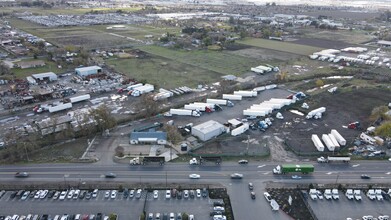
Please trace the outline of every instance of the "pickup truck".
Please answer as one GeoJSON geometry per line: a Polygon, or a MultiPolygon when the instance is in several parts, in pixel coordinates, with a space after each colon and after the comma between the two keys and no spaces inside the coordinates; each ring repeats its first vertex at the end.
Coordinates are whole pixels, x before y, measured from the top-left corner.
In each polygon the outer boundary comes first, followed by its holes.
{"type": "Polygon", "coordinates": [[[317,200],[318,196],[317,195],[317,190],[315,189],[310,189],[309,194],[311,199],[313,200],[317,200]]]}
{"type": "Polygon", "coordinates": [[[336,200],[340,199],[339,198],[339,194],[338,189],[332,189],[332,198],[336,200]]]}
{"type": "Polygon", "coordinates": [[[354,197],[356,201],[361,201],[362,199],[361,195],[361,191],[359,190],[354,190],[354,197]]]}
{"type": "Polygon", "coordinates": [[[332,199],[332,196],[331,189],[325,189],[324,194],[325,199],[330,200],[328,199],[332,199]]]}
{"type": "Polygon", "coordinates": [[[367,195],[367,197],[371,200],[375,200],[376,199],[376,195],[374,189],[369,189],[366,195],[367,195]]]}
{"type": "Polygon", "coordinates": [[[350,200],[353,200],[354,198],[353,190],[351,189],[347,189],[346,194],[345,192],[345,196],[350,200]]]}

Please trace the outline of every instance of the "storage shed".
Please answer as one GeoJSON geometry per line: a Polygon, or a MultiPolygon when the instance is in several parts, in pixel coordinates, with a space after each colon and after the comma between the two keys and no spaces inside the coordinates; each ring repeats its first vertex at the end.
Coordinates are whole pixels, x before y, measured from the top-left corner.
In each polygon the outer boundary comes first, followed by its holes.
{"type": "Polygon", "coordinates": [[[166,132],[156,131],[158,132],[131,132],[130,137],[130,144],[156,144],[165,145],[167,142],[167,136],[166,132]]]}
{"type": "Polygon", "coordinates": [[[58,78],[56,74],[52,72],[45,72],[47,73],[32,74],[32,76],[35,80],[40,81],[47,81],[51,82],[52,81],[56,81],[58,78]]]}
{"type": "Polygon", "coordinates": [[[90,67],[85,67],[77,68],[75,69],[75,73],[81,77],[86,77],[92,75],[94,75],[102,72],[102,68],[98,66],[88,66],[90,67]]]}
{"type": "Polygon", "coordinates": [[[193,127],[192,130],[192,135],[193,135],[199,138],[200,140],[205,141],[209,140],[221,134],[225,131],[225,129],[224,125],[212,120],[206,122],[193,127]]]}

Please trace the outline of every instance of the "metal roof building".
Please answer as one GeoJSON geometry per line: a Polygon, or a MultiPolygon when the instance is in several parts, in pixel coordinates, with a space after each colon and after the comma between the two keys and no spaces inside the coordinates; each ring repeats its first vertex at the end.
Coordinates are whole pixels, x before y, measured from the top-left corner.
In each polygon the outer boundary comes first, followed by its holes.
{"type": "Polygon", "coordinates": [[[377,43],[378,45],[386,47],[391,47],[391,41],[381,40],[380,39],[377,43]]]}
{"type": "Polygon", "coordinates": [[[98,66],[88,66],[90,67],[86,67],[76,68],[75,71],[76,74],[82,77],[88,77],[86,76],[97,74],[102,72],[102,68],[98,66]]]}
{"type": "Polygon", "coordinates": [[[142,143],[155,144],[165,145],[167,142],[167,136],[166,132],[157,131],[155,132],[131,132],[130,135],[130,144],[140,144],[142,143]]]}
{"type": "Polygon", "coordinates": [[[32,74],[32,76],[35,80],[42,81],[56,81],[58,78],[56,74],[52,72],[46,72],[48,73],[32,74]]]}
{"type": "Polygon", "coordinates": [[[199,138],[200,140],[205,141],[209,140],[221,134],[225,131],[225,126],[215,121],[211,120],[193,127],[192,130],[192,135],[193,135],[199,138]]]}

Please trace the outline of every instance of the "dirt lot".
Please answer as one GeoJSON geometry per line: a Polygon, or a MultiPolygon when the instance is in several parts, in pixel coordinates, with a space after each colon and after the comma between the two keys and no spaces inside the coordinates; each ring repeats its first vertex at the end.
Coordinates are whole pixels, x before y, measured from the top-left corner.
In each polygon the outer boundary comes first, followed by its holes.
{"type": "Polygon", "coordinates": [[[357,45],[347,42],[338,41],[332,40],[323,39],[315,38],[300,38],[298,39],[293,39],[292,42],[299,44],[317,47],[335,49],[339,49],[353,46],[357,46],[357,45]]]}
{"type": "MultiPolygon", "coordinates": [[[[320,138],[321,134],[330,133],[331,129],[336,129],[350,144],[361,132],[341,127],[355,121],[360,121],[363,127],[366,128],[369,124],[368,117],[374,107],[384,105],[391,100],[391,94],[389,90],[375,89],[353,89],[351,90],[346,90],[336,94],[331,94],[327,92],[312,97],[304,101],[309,104],[310,108],[308,111],[323,106],[327,109],[322,119],[318,120],[308,120],[301,116],[292,113],[288,111],[282,112],[285,119],[282,121],[276,121],[271,128],[275,130],[275,132],[283,132],[286,142],[298,152],[317,152],[311,140],[311,134],[317,134],[320,138]]],[[[295,106],[299,109],[302,110],[299,106],[295,106]]]]}
{"type": "Polygon", "coordinates": [[[230,51],[229,53],[241,56],[257,59],[268,62],[272,62],[270,64],[274,64],[273,62],[284,62],[288,60],[294,60],[299,58],[301,56],[294,54],[288,53],[272,50],[260,48],[252,47],[251,48],[247,48],[233,51],[230,51]]]}

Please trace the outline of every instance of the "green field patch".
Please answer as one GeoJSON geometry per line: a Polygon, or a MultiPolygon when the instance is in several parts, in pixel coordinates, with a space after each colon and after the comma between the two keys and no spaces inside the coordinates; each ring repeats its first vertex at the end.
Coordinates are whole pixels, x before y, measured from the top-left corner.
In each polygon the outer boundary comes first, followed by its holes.
{"type": "MultiPolygon", "coordinates": [[[[30,68],[24,69],[16,68],[12,68],[11,71],[16,77],[17,78],[24,78],[33,74],[49,72],[60,73],[62,73],[66,71],[63,69],[59,69],[55,63],[51,61],[44,60],[44,61],[46,65],[42,67],[30,68]]],[[[30,60],[22,60],[25,61],[32,61],[30,60]]]]}
{"type": "Polygon", "coordinates": [[[201,68],[195,68],[192,66],[188,65],[172,60],[156,56],[149,57],[151,58],[135,59],[113,59],[107,60],[107,64],[115,69],[131,78],[133,78],[139,81],[144,81],[154,85],[158,88],[167,88],[169,89],[181,86],[186,86],[193,87],[201,83],[215,82],[220,80],[221,74],[201,68]]]}
{"type": "Polygon", "coordinates": [[[251,67],[257,65],[259,62],[259,60],[240,56],[224,52],[201,50],[188,51],[184,50],[176,50],[163,47],[153,46],[146,46],[138,48],[148,53],[163,57],[174,61],[193,66],[193,68],[200,69],[205,69],[213,72],[217,72],[223,75],[232,74],[238,76],[244,73],[249,71],[251,67]]]}
{"type": "Polygon", "coordinates": [[[286,52],[294,54],[302,55],[306,56],[318,51],[322,50],[323,48],[297,44],[286,42],[271,40],[262,39],[256,38],[246,38],[246,39],[238,41],[236,42],[238,43],[256,47],[264,48],[279,51],[286,52]]]}

